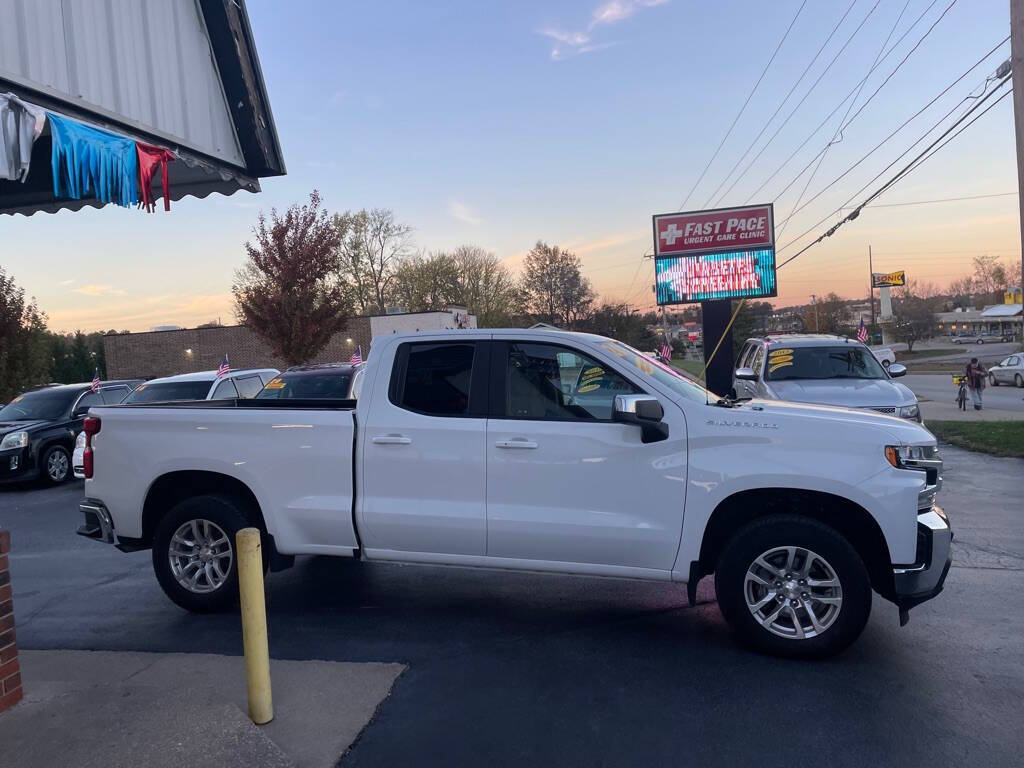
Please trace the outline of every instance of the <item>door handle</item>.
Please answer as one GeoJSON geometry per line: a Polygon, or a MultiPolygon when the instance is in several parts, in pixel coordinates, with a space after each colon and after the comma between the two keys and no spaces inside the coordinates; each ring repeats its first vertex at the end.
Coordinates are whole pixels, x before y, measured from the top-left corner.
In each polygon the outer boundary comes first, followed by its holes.
{"type": "Polygon", "coordinates": [[[513,439],[511,440],[500,440],[495,443],[496,447],[507,449],[535,449],[539,447],[537,442],[523,439],[513,439]]]}
{"type": "Polygon", "coordinates": [[[394,434],[390,434],[388,435],[379,435],[372,438],[372,442],[376,444],[395,445],[407,445],[412,443],[411,438],[402,435],[394,434]]]}

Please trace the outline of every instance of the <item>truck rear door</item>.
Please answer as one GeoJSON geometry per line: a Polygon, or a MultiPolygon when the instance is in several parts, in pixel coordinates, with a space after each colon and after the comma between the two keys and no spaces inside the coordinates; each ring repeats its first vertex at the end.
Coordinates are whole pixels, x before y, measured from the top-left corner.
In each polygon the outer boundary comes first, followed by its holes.
{"type": "Polygon", "coordinates": [[[387,557],[389,552],[459,555],[484,555],[486,550],[486,418],[488,406],[488,341],[468,339],[405,342],[382,351],[378,379],[391,372],[389,381],[374,380],[372,393],[364,393],[361,402],[370,402],[361,431],[359,507],[359,528],[362,545],[372,556],[387,557]]]}

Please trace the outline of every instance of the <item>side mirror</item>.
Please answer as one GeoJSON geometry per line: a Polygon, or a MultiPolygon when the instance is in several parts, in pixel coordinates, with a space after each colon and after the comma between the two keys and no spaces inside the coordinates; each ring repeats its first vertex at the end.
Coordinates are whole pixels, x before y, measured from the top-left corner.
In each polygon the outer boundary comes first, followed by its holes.
{"type": "Polygon", "coordinates": [[[614,398],[613,411],[613,420],[622,423],[640,425],[642,442],[646,444],[667,439],[669,435],[669,426],[662,421],[664,414],[664,410],[661,404],[655,397],[647,395],[619,395],[614,398]]]}
{"type": "Polygon", "coordinates": [[[756,381],[757,379],[757,374],[752,368],[746,367],[742,367],[735,370],[735,378],[739,380],[756,381]]]}
{"type": "Polygon", "coordinates": [[[896,363],[891,363],[887,369],[890,376],[894,378],[906,375],[907,369],[904,365],[896,363]]]}

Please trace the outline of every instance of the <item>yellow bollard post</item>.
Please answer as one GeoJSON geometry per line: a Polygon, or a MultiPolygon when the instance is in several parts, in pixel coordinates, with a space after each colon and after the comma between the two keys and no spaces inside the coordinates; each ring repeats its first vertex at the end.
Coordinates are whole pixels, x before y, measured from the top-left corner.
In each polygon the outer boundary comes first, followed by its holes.
{"type": "Polygon", "coordinates": [[[246,670],[249,717],[255,724],[265,724],[273,719],[273,712],[271,688],[261,545],[261,537],[258,529],[250,527],[238,531],[236,535],[236,549],[238,557],[238,569],[244,653],[246,670]]]}

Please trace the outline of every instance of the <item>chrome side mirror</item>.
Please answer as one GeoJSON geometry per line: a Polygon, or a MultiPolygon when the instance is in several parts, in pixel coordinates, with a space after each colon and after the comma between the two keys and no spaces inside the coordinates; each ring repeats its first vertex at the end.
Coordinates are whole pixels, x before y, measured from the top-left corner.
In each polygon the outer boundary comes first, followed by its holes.
{"type": "Polygon", "coordinates": [[[896,363],[891,363],[887,369],[889,376],[894,378],[906,375],[907,369],[904,365],[896,363]]]}
{"type": "Polygon", "coordinates": [[[662,421],[664,414],[664,409],[660,402],[655,397],[647,395],[618,395],[614,398],[612,420],[621,423],[640,425],[642,442],[647,443],[655,442],[667,439],[669,435],[669,426],[662,421]]]}
{"type": "Polygon", "coordinates": [[[742,367],[735,370],[735,378],[739,380],[756,381],[758,377],[756,373],[752,368],[746,367],[742,367]]]}

